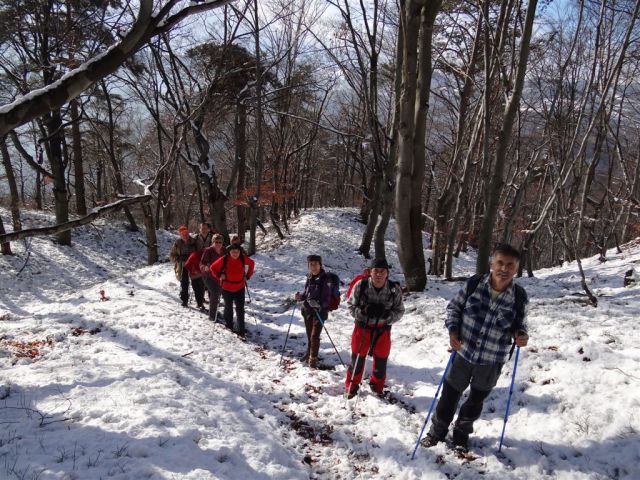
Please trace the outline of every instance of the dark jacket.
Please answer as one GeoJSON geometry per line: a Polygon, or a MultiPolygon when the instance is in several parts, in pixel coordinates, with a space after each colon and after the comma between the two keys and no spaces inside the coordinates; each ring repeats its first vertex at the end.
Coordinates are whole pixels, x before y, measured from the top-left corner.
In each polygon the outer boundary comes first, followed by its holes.
{"type": "Polygon", "coordinates": [[[308,273],[304,291],[301,297],[304,302],[304,309],[311,312],[311,307],[307,301],[311,300],[317,301],[320,306],[320,312],[324,314],[328,311],[331,295],[331,288],[327,285],[328,277],[325,271],[321,269],[319,274],[315,276],[308,273]]]}

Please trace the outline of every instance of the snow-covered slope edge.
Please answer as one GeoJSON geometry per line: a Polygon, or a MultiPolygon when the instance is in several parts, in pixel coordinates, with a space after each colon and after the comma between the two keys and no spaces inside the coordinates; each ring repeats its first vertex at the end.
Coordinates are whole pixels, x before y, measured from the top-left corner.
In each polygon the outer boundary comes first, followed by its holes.
{"type": "MultiPolygon", "coordinates": [[[[251,283],[252,303],[248,305],[249,340],[245,344],[199,313],[179,307],[176,281],[168,264],[132,270],[97,284],[82,283],[75,291],[51,285],[44,299],[36,276],[31,283],[16,284],[13,264],[0,271],[3,318],[0,322],[0,425],[0,478],[478,478],[638,478],[638,372],[637,323],[639,287],[622,288],[622,272],[640,258],[639,248],[633,245],[601,266],[592,258],[584,262],[591,284],[601,297],[598,310],[581,303],[575,265],[536,272],[537,278],[520,280],[530,294],[531,347],[522,350],[503,459],[494,455],[500,432],[512,365],[507,365],[478,422],[471,450],[481,457],[465,465],[447,453],[444,446],[419,450],[415,462],[408,459],[447,358],[444,307],[459,285],[431,279],[427,292],[408,296],[406,317],[394,328],[388,382],[392,395],[403,402],[390,404],[370,394],[365,386],[357,406],[346,408],[341,395],[344,370],[325,333],[322,338],[321,356],[327,370],[310,372],[295,359],[304,351],[302,323],[296,311],[282,367],[278,364],[290,317],[286,299],[303,286],[306,254],[321,253],[328,268],[347,280],[366,263],[353,252],[362,230],[351,210],[318,210],[305,215],[291,225],[292,233],[282,244],[256,256],[257,272],[251,283]],[[35,361],[14,357],[20,342],[47,340],[35,361]],[[110,301],[99,302],[97,290],[104,289],[110,301]],[[27,295],[19,290],[27,288],[37,293],[27,295]]],[[[352,321],[342,305],[326,325],[342,359],[347,362],[352,321]]],[[[72,285],[66,275],[79,262],[75,253],[50,259],[61,285],[72,285]]],[[[397,264],[391,226],[388,243],[390,262],[397,264]]],[[[48,250],[34,241],[32,254],[47,258],[48,250]]],[[[115,252],[119,259],[129,242],[121,241],[115,252]]]]}

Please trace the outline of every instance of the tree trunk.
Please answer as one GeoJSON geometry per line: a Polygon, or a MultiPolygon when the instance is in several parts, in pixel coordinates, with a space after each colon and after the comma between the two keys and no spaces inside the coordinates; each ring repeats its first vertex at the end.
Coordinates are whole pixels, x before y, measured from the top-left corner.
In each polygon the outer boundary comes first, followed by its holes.
{"type": "MultiPolygon", "coordinates": [[[[66,178],[66,166],[64,162],[62,148],[62,138],[63,132],[61,115],[59,109],[52,112],[45,117],[45,123],[49,147],[48,150],[50,165],[53,176],[53,188],[56,223],[63,224],[69,221],[69,215],[66,178]]],[[[57,233],[56,238],[56,242],[62,245],[71,245],[71,235],[70,230],[65,230],[57,233]]]]}
{"type": "MultiPolygon", "coordinates": [[[[0,253],[3,255],[13,255],[9,242],[4,242],[0,243],[0,253]]],[[[0,217],[0,235],[4,235],[6,233],[3,222],[1,216],[0,217]]]]}
{"type": "MultiPolygon", "coordinates": [[[[489,269],[489,259],[493,238],[493,230],[496,222],[497,208],[504,181],[503,176],[506,160],[507,151],[512,136],[514,120],[519,108],[527,66],[533,25],[538,0],[529,0],[527,8],[525,21],[521,39],[517,70],[512,93],[506,105],[501,130],[499,134],[492,175],[487,190],[487,199],[481,228],[478,241],[479,242],[476,269],[477,273],[486,273],[489,269]]],[[[490,140],[485,134],[485,143],[490,140]]]]}
{"type": "Polygon", "coordinates": [[[431,75],[431,44],[433,24],[440,5],[440,1],[429,2],[428,7],[424,1],[408,0],[401,2],[401,25],[399,34],[404,36],[402,80],[402,92],[400,100],[399,146],[398,166],[396,176],[395,203],[398,255],[405,277],[407,288],[411,291],[422,291],[426,285],[426,273],[422,240],[422,185],[424,178],[426,116],[429,98],[431,75]],[[418,44],[421,56],[418,60],[418,44]]]}
{"type": "Polygon", "coordinates": [[[6,142],[6,137],[1,139],[0,140],[0,150],[7,180],[9,185],[10,195],[10,209],[12,217],[13,230],[16,231],[22,230],[20,214],[20,198],[14,172],[6,142]]]}
{"type": "Polygon", "coordinates": [[[158,260],[158,248],[156,230],[150,201],[142,201],[141,206],[144,217],[145,232],[147,252],[147,265],[154,265],[158,260]]]}
{"type": "Polygon", "coordinates": [[[72,143],[75,187],[76,205],[76,210],[79,215],[87,215],[85,187],[83,159],[82,146],[82,141],[80,127],[80,116],[78,108],[78,101],[75,99],[70,102],[70,110],[72,122],[71,126],[72,134],[72,143]]]}

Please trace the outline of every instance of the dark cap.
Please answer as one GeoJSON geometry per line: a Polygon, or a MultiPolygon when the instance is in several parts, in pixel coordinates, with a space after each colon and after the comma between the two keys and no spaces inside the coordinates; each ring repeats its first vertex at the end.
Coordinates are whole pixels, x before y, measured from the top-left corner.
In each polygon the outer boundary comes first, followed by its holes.
{"type": "Polygon", "coordinates": [[[321,265],[322,263],[322,259],[320,255],[308,255],[307,258],[307,263],[314,262],[319,262],[321,265]]]}
{"type": "Polygon", "coordinates": [[[383,268],[388,270],[391,268],[390,266],[384,258],[377,258],[373,260],[372,261],[370,267],[371,269],[378,268],[383,268]]]}
{"type": "Polygon", "coordinates": [[[234,249],[241,250],[241,246],[237,244],[232,243],[227,247],[227,251],[236,250],[234,249]]]}

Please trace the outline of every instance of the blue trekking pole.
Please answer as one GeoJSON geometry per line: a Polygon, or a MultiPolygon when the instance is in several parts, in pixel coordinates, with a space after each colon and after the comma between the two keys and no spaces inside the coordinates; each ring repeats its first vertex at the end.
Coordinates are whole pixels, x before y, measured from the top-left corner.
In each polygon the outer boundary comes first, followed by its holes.
{"type": "Polygon", "coordinates": [[[411,460],[414,460],[416,452],[425,429],[427,425],[431,415],[437,399],[445,377],[456,353],[455,349],[450,356],[439,384],[435,395],[430,407],[429,411],[418,438],[414,449],[412,455],[411,460]]]}
{"type": "Polygon", "coordinates": [[[514,366],[512,374],[512,378],[509,393],[507,405],[505,413],[503,427],[502,431],[499,445],[498,452],[501,452],[507,420],[509,414],[510,408],[510,404],[513,392],[514,383],[517,366],[520,349],[519,345],[516,349],[516,354],[514,362],[514,366]]]}
{"type": "Polygon", "coordinates": [[[279,365],[280,366],[286,346],[288,339],[292,323],[295,313],[297,306],[296,302],[294,305],[291,316],[286,336],[281,352],[281,356],[280,360],[279,365]]]}
{"type": "Polygon", "coordinates": [[[316,316],[320,322],[326,333],[330,341],[333,346],[336,353],[343,367],[347,368],[346,367],[334,343],[331,338],[323,320],[322,319],[318,311],[319,310],[314,309],[316,316]]]}

